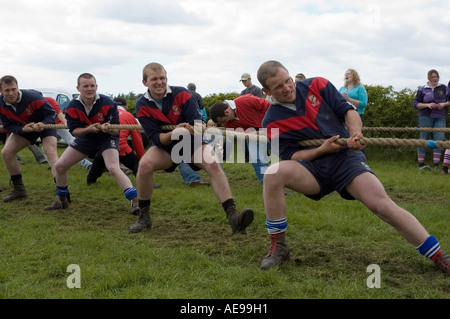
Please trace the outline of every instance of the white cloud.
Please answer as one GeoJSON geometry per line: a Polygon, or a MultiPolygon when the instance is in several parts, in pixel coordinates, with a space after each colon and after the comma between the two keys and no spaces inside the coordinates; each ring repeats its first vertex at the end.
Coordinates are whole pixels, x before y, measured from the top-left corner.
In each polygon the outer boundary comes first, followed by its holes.
{"type": "Polygon", "coordinates": [[[302,72],[309,76],[325,76],[337,86],[341,85],[345,69],[356,68],[365,84],[393,85],[395,89],[414,88],[426,82],[426,72],[434,67],[441,73],[441,81],[447,83],[450,78],[450,48],[446,45],[450,24],[445,13],[450,11],[450,4],[446,2],[432,4],[421,1],[364,1],[348,0],[288,1],[283,3],[267,0],[143,0],[126,2],[117,0],[77,0],[71,1],[39,0],[29,1],[19,0],[3,4],[0,13],[0,42],[0,72],[17,76],[22,87],[63,87],[74,88],[77,76],[83,72],[92,72],[97,78],[101,91],[113,94],[144,91],[141,76],[143,65],[153,61],[162,63],[168,71],[169,84],[183,86],[193,81],[202,95],[224,92],[239,92],[244,88],[239,81],[241,73],[251,73],[257,86],[256,73],[260,63],[270,59],[280,60],[293,74],[302,72]]]}

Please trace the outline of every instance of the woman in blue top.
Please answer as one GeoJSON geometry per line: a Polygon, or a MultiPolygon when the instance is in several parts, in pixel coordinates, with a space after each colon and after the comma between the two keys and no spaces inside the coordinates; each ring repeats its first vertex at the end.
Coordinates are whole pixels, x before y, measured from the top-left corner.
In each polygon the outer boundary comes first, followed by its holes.
{"type": "Polygon", "coordinates": [[[345,99],[357,108],[357,111],[360,116],[363,123],[364,123],[364,112],[368,102],[368,97],[367,92],[364,87],[361,83],[360,78],[358,72],[353,69],[348,69],[345,73],[345,82],[344,86],[340,88],[339,92],[342,94],[345,99]]]}

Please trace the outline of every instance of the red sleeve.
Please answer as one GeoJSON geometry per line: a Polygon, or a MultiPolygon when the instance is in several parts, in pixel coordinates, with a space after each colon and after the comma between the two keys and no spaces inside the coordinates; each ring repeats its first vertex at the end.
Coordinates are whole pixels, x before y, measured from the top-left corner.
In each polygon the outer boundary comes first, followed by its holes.
{"type": "MultiPolygon", "coordinates": [[[[138,157],[141,158],[145,153],[145,149],[143,145],[142,136],[138,130],[121,130],[120,135],[120,140],[119,144],[120,150],[121,155],[126,155],[124,154],[132,151],[128,144],[128,136],[131,135],[132,143],[134,149],[138,157]]],[[[120,119],[120,123],[124,125],[139,125],[138,121],[134,118],[132,114],[128,112],[120,110],[119,113],[120,119]]]]}
{"type": "Polygon", "coordinates": [[[49,103],[55,110],[57,114],[61,113],[61,110],[56,100],[50,97],[45,97],[45,98],[49,103]]]}

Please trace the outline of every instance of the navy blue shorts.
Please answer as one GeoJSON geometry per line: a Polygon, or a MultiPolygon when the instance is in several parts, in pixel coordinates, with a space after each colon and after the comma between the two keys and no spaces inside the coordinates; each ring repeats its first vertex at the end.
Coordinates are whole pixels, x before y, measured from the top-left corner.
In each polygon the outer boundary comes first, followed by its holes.
{"type": "Polygon", "coordinates": [[[315,178],[320,185],[321,191],[319,194],[309,196],[305,195],[310,198],[317,201],[336,190],[340,194],[342,198],[349,200],[355,200],[344,188],[356,177],[367,172],[374,174],[368,165],[367,165],[365,156],[362,151],[353,151],[348,148],[337,153],[329,154],[313,161],[298,160],[298,162],[306,168],[315,178]]]}
{"type": "Polygon", "coordinates": [[[57,131],[56,129],[46,129],[41,132],[23,133],[19,133],[20,136],[28,140],[32,144],[34,144],[38,138],[41,138],[41,141],[45,138],[49,136],[53,136],[57,138],[58,138],[57,131]]]}
{"type": "Polygon", "coordinates": [[[69,146],[84,154],[90,158],[94,158],[97,152],[102,153],[108,149],[115,149],[119,152],[119,136],[112,136],[112,135],[108,138],[98,140],[94,139],[76,138],[69,146]]]}
{"type": "Polygon", "coordinates": [[[191,163],[191,159],[195,152],[195,146],[209,144],[206,140],[201,137],[196,137],[192,136],[190,143],[190,154],[184,154],[184,149],[180,147],[179,151],[174,150],[175,146],[179,146],[179,142],[174,143],[163,149],[171,155],[172,161],[175,163],[168,169],[164,171],[169,172],[174,172],[178,166],[182,162],[173,157],[176,156],[180,158],[183,157],[183,161],[191,167],[195,171],[202,170],[195,163],[191,163]],[[194,143],[195,140],[198,143],[194,143]]]}

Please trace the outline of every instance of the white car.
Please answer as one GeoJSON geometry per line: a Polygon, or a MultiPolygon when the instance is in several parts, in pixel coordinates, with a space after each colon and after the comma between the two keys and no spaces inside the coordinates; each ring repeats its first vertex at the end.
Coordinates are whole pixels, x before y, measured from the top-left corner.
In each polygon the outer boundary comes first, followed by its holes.
{"type": "Polygon", "coordinates": [[[77,97],[78,97],[79,93],[74,93],[67,90],[62,89],[48,88],[38,88],[34,90],[41,92],[42,93],[44,97],[50,97],[56,100],[62,111],[64,112],[67,106],[71,100],[77,97]]]}

